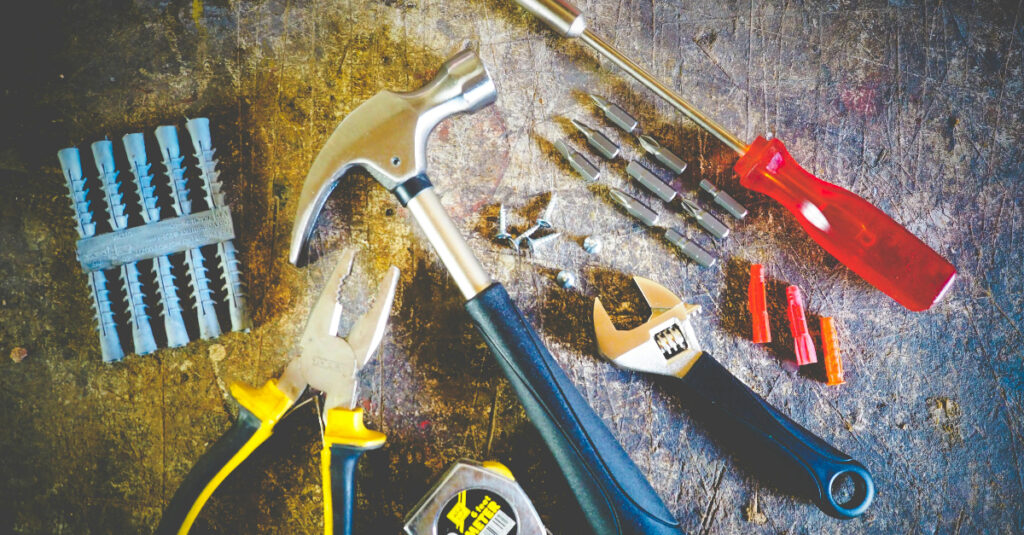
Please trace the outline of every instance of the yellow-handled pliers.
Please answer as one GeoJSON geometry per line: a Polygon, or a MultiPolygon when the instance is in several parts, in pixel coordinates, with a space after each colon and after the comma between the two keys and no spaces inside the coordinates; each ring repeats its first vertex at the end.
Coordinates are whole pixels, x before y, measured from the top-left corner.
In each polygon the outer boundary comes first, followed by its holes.
{"type": "Polygon", "coordinates": [[[339,296],[341,284],[351,271],[356,250],[346,249],[309,316],[304,333],[297,347],[299,355],[291,360],[279,380],[270,380],[259,388],[237,383],[230,385],[231,393],[240,406],[238,421],[199,460],[184,480],[171,500],[157,529],[158,534],[186,534],[210,496],[224,479],[261,444],[272,434],[274,426],[293,408],[306,390],[311,389],[325,396],[321,418],[324,445],[321,454],[321,471],[323,479],[325,534],[351,534],[354,488],[354,475],[358,459],[364,451],[381,447],[385,441],[385,435],[364,427],[362,408],[356,408],[359,371],[375,353],[382,340],[395,294],[399,273],[397,267],[391,266],[379,287],[375,301],[368,311],[355,322],[346,340],[337,335],[342,311],[339,296]]]}

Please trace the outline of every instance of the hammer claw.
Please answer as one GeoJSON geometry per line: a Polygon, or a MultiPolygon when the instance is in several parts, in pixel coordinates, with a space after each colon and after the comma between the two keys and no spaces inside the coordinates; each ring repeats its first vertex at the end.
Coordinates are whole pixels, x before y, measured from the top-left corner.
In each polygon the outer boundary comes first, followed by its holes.
{"type": "Polygon", "coordinates": [[[382,91],[359,106],[338,125],[314,161],[304,182],[291,238],[290,261],[297,266],[305,264],[308,240],[320,211],[339,180],[354,166],[362,167],[381,185],[402,198],[401,188],[409,179],[426,174],[426,144],[430,133],[439,122],[452,115],[475,111],[495,101],[496,89],[480,58],[471,50],[463,50],[444,63],[434,78],[423,87],[407,93],[382,91]]]}

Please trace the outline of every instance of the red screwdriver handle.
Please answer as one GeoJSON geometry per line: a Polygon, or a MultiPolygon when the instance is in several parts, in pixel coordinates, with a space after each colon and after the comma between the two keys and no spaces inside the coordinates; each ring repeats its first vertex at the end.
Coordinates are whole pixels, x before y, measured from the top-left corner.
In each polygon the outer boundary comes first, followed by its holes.
{"type": "Polygon", "coordinates": [[[792,157],[779,139],[757,137],[734,167],[743,186],[772,197],[790,211],[809,235],[828,252],[871,284],[910,310],[925,311],[941,298],[956,276],[956,270],[953,265],[879,209],[851,192],[817,178],[802,168],[792,157]]]}

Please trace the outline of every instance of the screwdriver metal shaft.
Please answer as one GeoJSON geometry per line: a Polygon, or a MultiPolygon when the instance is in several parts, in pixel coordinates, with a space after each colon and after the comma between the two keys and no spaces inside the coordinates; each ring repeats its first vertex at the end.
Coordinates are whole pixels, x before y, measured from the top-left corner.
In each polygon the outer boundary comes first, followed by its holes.
{"type": "Polygon", "coordinates": [[[692,120],[713,134],[742,156],[748,147],[738,138],[669,88],[664,85],[648,72],[621,53],[614,47],[586,28],[586,23],[580,11],[568,2],[560,0],[516,0],[518,4],[526,9],[564,37],[579,37],[585,43],[610,60],[638,81],[667,101],[692,120]]]}
{"type": "Polygon", "coordinates": [[[745,154],[747,147],[741,140],[712,119],[706,116],[698,109],[656,79],[651,74],[622,54],[614,47],[590,31],[585,29],[580,36],[583,42],[590,46],[624,70],[631,76],[668,102],[700,126],[711,133],[739,154],[745,154]]]}

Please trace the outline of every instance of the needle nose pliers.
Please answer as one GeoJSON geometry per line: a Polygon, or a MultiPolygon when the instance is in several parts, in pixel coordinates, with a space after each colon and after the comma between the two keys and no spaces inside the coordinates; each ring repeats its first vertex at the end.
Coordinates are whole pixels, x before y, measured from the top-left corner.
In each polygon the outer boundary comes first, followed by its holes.
{"type": "Polygon", "coordinates": [[[355,470],[359,458],[364,451],[381,447],[386,439],[385,434],[364,427],[362,408],[356,408],[359,370],[367,363],[381,343],[395,295],[399,273],[396,267],[390,267],[379,287],[376,298],[368,311],[355,322],[346,340],[337,335],[343,311],[338,296],[342,281],[351,273],[355,249],[345,250],[308,318],[305,330],[297,346],[298,356],[291,360],[278,380],[272,379],[257,389],[237,382],[229,389],[240,406],[238,420],[199,460],[184,480],[169,503],[156,532],[160,534],[187,534],[208,499],[227,476],[272,434],[274,426],[294,408],[307,389],[325,397],[320,417],[323,434],[323,446],[321,453],[325,534],[351,534],[355,470]]]}

